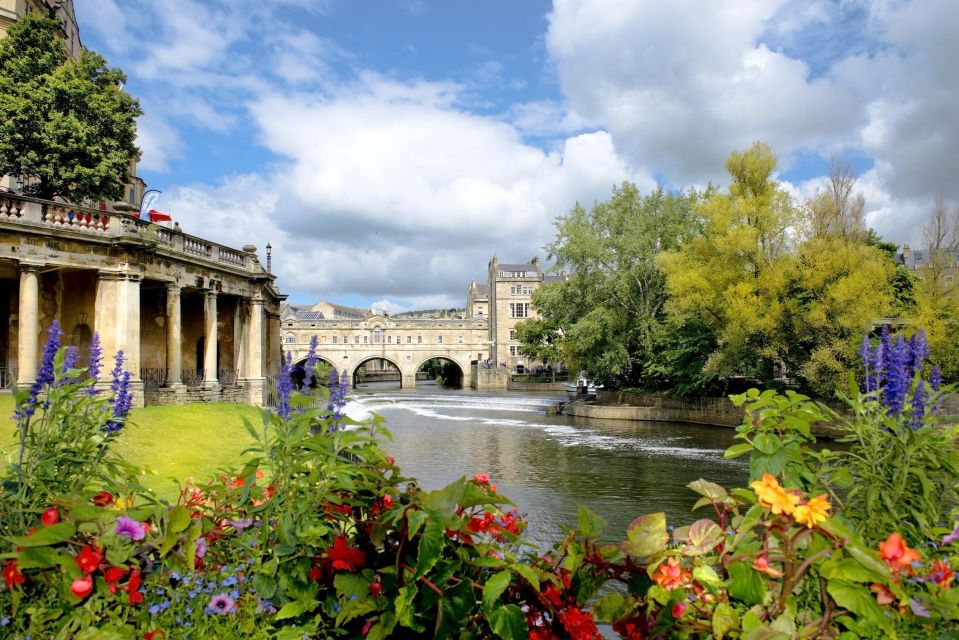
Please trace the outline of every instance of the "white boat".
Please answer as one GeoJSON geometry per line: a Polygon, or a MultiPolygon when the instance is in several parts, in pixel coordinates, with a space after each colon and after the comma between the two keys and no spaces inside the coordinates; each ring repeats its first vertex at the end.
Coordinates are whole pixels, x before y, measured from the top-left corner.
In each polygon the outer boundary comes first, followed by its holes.
{"type": "Polygon", "coordinates": [[[567,392],[574,394],[578,393],[581,388],[586,388],[586,395],[595,395],[598,388],[602,388],[602,385],[597,385],[593,382],[588,380],[585,376],[581,375],[577,380],[564,383],[564,386],[567,392]]]}

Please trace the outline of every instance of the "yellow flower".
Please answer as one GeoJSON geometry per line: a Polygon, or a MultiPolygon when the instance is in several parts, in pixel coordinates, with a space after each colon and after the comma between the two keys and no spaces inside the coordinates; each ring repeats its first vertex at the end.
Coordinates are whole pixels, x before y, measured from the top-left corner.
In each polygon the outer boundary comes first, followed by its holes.
{"type": "Polygon", "coordinates": [[[114,510],[119,511],[129,509],[134,507],[135,502],[132,497],[123,498],[118,496],[115,501],[113,505],[114,510]]]}
{"type": "Polygon", "coordinates": [[[762,479],[751,483],[750,485],[754,490],[762,506],[770,508],[774,514],[778,514],[782,513],[789,515],[793,513],[795,506],[799,501],[799,497],[793,493],[788,492],[782,487],[779,484],[775,477],[768,473],[764,473],[762,479]]]}
{"type": "Polygon", "coordinates": [[[828,518],[828,513],[831,507],[826,494],[821,495],[810,499],[807,503],[796,506],[793,515],[796,521],[810,528],[823,521],[828,518]]]}

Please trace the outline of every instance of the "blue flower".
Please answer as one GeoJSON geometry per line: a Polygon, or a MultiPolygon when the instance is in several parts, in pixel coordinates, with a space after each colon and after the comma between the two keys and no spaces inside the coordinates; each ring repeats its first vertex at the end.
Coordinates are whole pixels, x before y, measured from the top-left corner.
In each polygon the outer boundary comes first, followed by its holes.
{"type": "Polygon", "coordinates": [[[313,383],[315,368],[319,359],[316,354],[316,351],[318,347],[318,339],[317,335],[313,335],[310,340],[308,354],[304,366],[304,374],[303,387],[310,387],[313,383]]]}
{"type": "Polygon", "coordinates": [[[34,381],[23,404],[16,408],[14,416],[19,423],[30,417],[35,413],[41,391],[55,381],[54,359],[60,347],[62,332],[58,321],[54,320],[48,331],[48,337],[44,346],[40,364],[34,381]]]}
{"type": "Polygon", "coordinates": [[[292,352],[287,352],[286,357],[283,359],[280,372],[277,381],[276,393],[277,397],[277,405],[276,410],[279,417],[285,419],[289,418],[291,414],[291,397],[294,389],[291,375],[292,363],[292,352]]]}
{"type": "Polygon", "coordinates": [[[152,605],[148,608],[148,612],[152,615],[157,615],[155,614],[159,613],[160,609],[159,605],[155,604],[153,605],[152,605]]]}
{"type": "Polygon", "coordinates": [[[115,366],[111,373],[112,379],[111,390],[113,394],[110,403],[113,408],[113,417],[102,429],[108,433],[117,434],[124,426],[126,417],[132,407],[133,395],[130,386],[131,372],[123,370],[124,356],[123,351],[119,351],[114,357],[115,366]]]}
{"type": "Polygon", "coordinates": [[[1,618],[0,616],[0,627],[4,627],[9,625],[10,621],[10,618],[6,616],[2,616],[1,618]]]}

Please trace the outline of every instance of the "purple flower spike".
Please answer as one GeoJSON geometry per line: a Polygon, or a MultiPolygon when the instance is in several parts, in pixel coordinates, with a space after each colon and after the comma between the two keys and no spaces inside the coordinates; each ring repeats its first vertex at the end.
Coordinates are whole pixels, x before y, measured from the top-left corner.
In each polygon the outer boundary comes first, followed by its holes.
{"type": "Polygon", "coordinates": [[[875,390],[875,379],[870,373],[872,357],[872,352],[871,343],[868,335],[864,335],[859,353],[862,359],[863,366],[865,371],[865,387],[867,394],[875,390]]]}
{"type": "Polygon", "coordinates": [[[938,391],[941,385],[942,379],[940,370],[937,364],[933,368],[930,378],[930,385],[934,391],[938,391]]]}
{"type": "Polygon", "coordinates": [[[316,354],[316,351],[318,347],[318,339],[317,335],[313,335],[310,340],[308,354],[304,366],[304,374],[303,387],[309,387],[313,384],[315,369],[319,359],[316,354]]]}
{"type": "Polygon", "coordinates": [[[293,391],[293,382],[291,377],[292,363],[292,354],[288,352],[283,360],[279,376],[277,382],[276,395],[277,393],[277,405],[276,409],[279,417],[285,419],[289,418],[291,414],[291,399],[293,391]]]}
{"type": "Polygon", "coordinates": [[[144,539],[145,535],[144,529],[141,523],[127,516],[118,516],[116,523],[115,533],[120,536],[135,541],[140,541],[144,539]]]}
{"type": "Polygon", "coordinates": [[[111,373],[112,380],[111,389],[113,396],[109,402],[113,408],[112,418],[102,429],[109,434],[115,434],[122,430],[127,416],[132,407],[133,399],[133,394],[130,388],[131,373],[122,369],[125,358],[123,352],[119,351],[114,357],[115,366],[111,373]]]}

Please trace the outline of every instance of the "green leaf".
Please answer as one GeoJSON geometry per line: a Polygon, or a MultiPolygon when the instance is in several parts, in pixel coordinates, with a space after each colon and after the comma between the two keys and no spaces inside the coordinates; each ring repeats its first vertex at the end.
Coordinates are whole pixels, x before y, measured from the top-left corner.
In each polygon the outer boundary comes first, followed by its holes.
{"type": "Polygon", "coordinates": [[[528,565],[520,563],[517,563],[510,565],[510,569],[525,579],[536,591],[540,591],[540,579],[535,570],[528,565]]]}
{"type": "Polygon", "coordinates": [[[382,614],[378,623],[371,628],[367,636],[367,640],[384,640],[391,636],[396,624],[396,620],[395,615],[391,612],[387,611],[382,614]]]}
{"type": "Polygon", "coordinates": [[[730,577],[727,583],[729,593],[731,597],[742,601],[748,606],[760,604],[764,601],[766,592],[764,578],[748,564],[743,562],[733,562],[728,565],[728,570],[730,577]]]}
{"type": "Polygon", "coordinates": [[[759,452],[771,456],[780,451],[782,444],[780,440],[771,434],[761,432],[756,434],[752,443],[752,447],[759,452]]]}
{"type": "Polygon", "coordinates": [[[620,617],[625,611],[627,605],[625,597],[621,594],[617,593],[610,593],[600,599],[593,608],[593,615],[598,622],[611,623],[620,617]]]}
{"type": "Polygon", "coordinates": [[[840,580],[828,580],[827,585],[827,591],[839,606],[856,614],[882,629],[888,634],[892,635],[892,623],[878,604],[868,588],[840,580]]]}
{"type": "Polygon", "coordinates": [[[499,598],[511,583],[512,575],[510,571],[505,570],[497,573],[488,579],[484,586],[482,599],[483,607],[486,611],[491,611],[493,607],[497,602],[499,598]]]}
{"type": "Polygon", "coordinates": [[[368,596],[370,581],[360,575],[340,572],[334,578],[334,587],[338,596],[348,598],[352,595],[359,599],[368,596]]]}
{"type": "Polygon", "coordinates": [[[58,553],[54,548],[46,547],[33,547],[31,548],[25,548],[17,555],[17,566],[22,570],[36,568],[46,568],[56,566],[60,564],[64,561],[69,561],[69,556],[58,553]]]}
{"type": "Polygon", "coordinates": [[[627,541],[620,543],[622,550],[641,564],[647,563],[657,555],[665,551],[667,547],[669,537],[666,527],[666,517],[664,512],[641,516],[633,521],[627,529],[627,541]]]}
{"type": "Polygon", "coordinates": [[[695,580],[709,591],[715,595],[724,587],[724,583],[713,568],[708,565],[700,565],[693,569],[692,574],[695,580]]]}
{"type": "Polygon", "coordinates": [[[520,608],[514,604],[509,604],[493,610],[490,616],[490,626],[495,634],[505,640],[525,640],[528,636],[529,632],[525,616],[520,608]]]}
{"type": "Polygon", "coordinates": [[[76,532],[76,525],[72,522],[67,521],[40,527],[31,536],[15,536],[5,538],[15,546],[27,548],[32,547],[38,547],[54,545],[70,539],[76,532]]]}
{"type": "Polygon", "coordinates": [[[276,591],[277,585],[276,581],[272,576],[261,573],[255,573],[253,577],[253,583],[257,596],[264,599],[269,599],[273,597],[276,591]]]}
{"type": "Polygon", "coordinates": [[[191,521],[191,516],[189,510],[182,505],[175,505],[169,513],[168,518],[168,530],[177,533],[184,531],[189,525],[191,521]]]}
{"type": "Polygon", "coordinates": [[[723,540],[724,534],[717,524],[710,520],[706,519],[701,519],[690,525],[687,536],[688,543],[681,550],[684,555],[689,556],[696,556],[703,555],[710,552],[723,540]]]}
{"type": "Polygon", "coordinates": [[[408,585],[399,589],[399,592],[394,601],[394,608],[397,623],[408,628],[416,628],[417,626],[413,617],[415,610],[413,606],[413,601],[417,591],[415,586],[408,585]]]}
{"type": "Polygon", "coordinates": [[[283,620],[296,617],[301,615],[306,612],[306,607],[302,601],[297,600],[287,603],[279,610],[275,616],[275,620],[283,620]]]}
{"type": "Polygon", "coordinates": [[[853,558],[844,558],[840,560],[831,559],[823,562],[820,568],[821,575],[827,579],[837,579],[852,582],[865,582],[870,583],[879,582],[881,583],[885,581],[885,577],[867,568],[853,558]]]}
{"type": "Polygon", "coordinates": [[[441,522],[435,519],[430,519],[426,526],[420,539],[417,563],[415,570],[414,579],[418,579],[427,574],[441,557],[443,547],[447,539],[445,533],[445,528],[441,522]]]}
{"type": "Polygon", "coordinates": [[[738,458],[753,451],[753,445],[747,442],[734,445],[728,448],[724,453],[724,457],[728,459],[738,458]]]}
{"type": "Polygon", "coordinates": [[[580,532],[587,538],[597,538],[605,530],[607,523],[605,520],[583,505],[578,505],[578,520],[580,532]]]}
{"type": "Polygon", "coordinates": [[[738,625],[739,621],[738,615],[732,607],[726,602],[719,602],[713,612],[712,623],[712,629],[714,636],[717,640],[721,640],[727,633],[738,625]]]}

